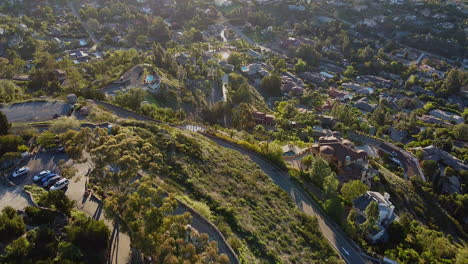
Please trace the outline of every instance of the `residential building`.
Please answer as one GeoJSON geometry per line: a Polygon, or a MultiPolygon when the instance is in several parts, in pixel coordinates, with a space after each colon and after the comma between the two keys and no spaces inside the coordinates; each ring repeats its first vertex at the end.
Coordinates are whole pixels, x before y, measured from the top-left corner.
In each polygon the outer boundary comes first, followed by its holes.
{"type": "Polygon", "coordinates": [[[385,233],[386,228],[396,219],[398,218],[394,212],[395,207],[390,201],[390,196],[387,192],[383,195],[378,192],[367,191],[367,192],[359,197],[353,201],[353,206],[359,216],[356,220],[357,220],[358,224],[363,224],[367,220],[366,218],[365,211],[371,202],[375,202],[378,204],[379,212],[379,216],[377,220],[376,227],[370,229],[368,234],[366,235],[369,240],[374,243],[381,239],[385,233]]]}
{"type": "Polygon", "coordinates": [[[460,116],[456,114],[438,109],[437,109],[429,112],[429,114],[436,117],[449,122],[454,122],[457,124],[463,123],[464,121],[463,117],[460,116]]]}

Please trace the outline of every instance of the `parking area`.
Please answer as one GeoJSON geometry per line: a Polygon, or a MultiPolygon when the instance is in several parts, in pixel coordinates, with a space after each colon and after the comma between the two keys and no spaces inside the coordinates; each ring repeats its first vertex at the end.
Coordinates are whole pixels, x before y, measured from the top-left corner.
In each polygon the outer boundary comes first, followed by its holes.
{"type": "Polygon", "coordinates": [[[30,171],[25,175],[19,176],[15,178],[9,176],[9,180],[17,186],[8,187],[0,184],[0,210],[7,206],[11,206],[16,209],[23,209],[25,206],[32,205],[29,196],[23,191],[24,185],[34,184],[33,177],[42,170],[49,170],[52,172],[59,173],[58,164],[60,160],[68,161],[67,155],[63,153],[41,152],[30,157],[22,166],[26,166],[30,168],[30,171]]]}
{"type": "Polygon", "coordinates": [[[38,122],[51,120],[59,116],[63,116],[68,114],[72,109],[72,105],[64,102],[56,101],[36,101],[34,102],[30,102],[18,103],[10,105],[6,105],[0,106],[0,111],[4,113],[7,117],[10,122],[38,122]]]}
{"type": "Polygon", "coordinates": [[[39,152],[38,154],[31,156],[27,162],[21,165],[27,167],[31,170],[27,174],[14,178],[10,176],[9,180],[15,184],[20,187],[34,183],[33,179],[34,175],[38,174],[41,171],[45,170],[49,170],[53,173],[59,173],[58,163],[62,160],[67,161],[69,160],[66,154],[62,153],[44,152],[39,152]]]}

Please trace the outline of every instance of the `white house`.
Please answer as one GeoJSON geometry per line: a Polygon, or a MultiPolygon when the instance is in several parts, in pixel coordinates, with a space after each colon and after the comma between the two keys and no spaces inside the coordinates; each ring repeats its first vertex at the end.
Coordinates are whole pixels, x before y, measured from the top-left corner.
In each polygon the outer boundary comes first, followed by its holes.
{"type": "Polygon", "coordinates": [[[370,230],[366,237],[372,242],[375,242],[381,238],[384,234],[386,229],[397,217],[394,213],[394,207],[390,200],[390,196],[387,192],[383,195],[378,192],[367,191],[367,192],[359,197],[353,201],[353,205],[355,209],[359,215],[357,221],[360,225],[366,221],[365,211],[368,206],[371,202],[375,202],[378,204],[379,212],[379,218],[376,224],[377,228],[370,230]]]}

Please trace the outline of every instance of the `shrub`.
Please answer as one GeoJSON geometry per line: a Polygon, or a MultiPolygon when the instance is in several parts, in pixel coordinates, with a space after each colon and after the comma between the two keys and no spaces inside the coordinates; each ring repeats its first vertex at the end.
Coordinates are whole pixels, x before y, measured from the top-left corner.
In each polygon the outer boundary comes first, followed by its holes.
{"type": "Polygon", "coordinates": [[[53,212],[36,207],[28,206],[24,209],[26,214],[30,219],[29,224],[36,225],[40,225],[47,224],[53,222],[53,221],[55,217],[53,212]]]}
{"type": "Polygon", "coordinates": [[[78,129],[80,126],[80,124],[76,117],[72,116],[70,117],[63,117],[59,119],[52,124],[50,128],[51,131],[55,133],[63,133],[67,131],[67,130],[71,130],[78,129]]]}
{"type": "Polygon", "coordinates": [[[56,134],[51,132],[52,131],[46,131],[39,135],[37,142],[41,145],[46,148],[51,148],[56,146],[56,134]]]}
{"type": "Polygon", "coordinates": [[[22,235],[26,231],[26,227],[24,223],[23,218],[17,214],[15,210],[9,206],[3,209],[0,215],[0,242],[6,243],[15,239],[22,235]]]}
{"type": "Polygon", "coordinates": [[[21,153],[29,151],[29,148],[25,145],[20,145],[19,147],[18,145],[17,151],[21,153]]]}

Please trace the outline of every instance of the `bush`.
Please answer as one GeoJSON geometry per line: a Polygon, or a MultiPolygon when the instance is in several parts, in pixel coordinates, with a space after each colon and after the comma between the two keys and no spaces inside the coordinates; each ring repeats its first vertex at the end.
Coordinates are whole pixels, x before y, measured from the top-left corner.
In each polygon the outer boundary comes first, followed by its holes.
{"type": "Polygon", "coordinates": [[[39,136],[37,140],[38,143],[45,148],[52,148],[56,146],[56,134],[51,132],[52,131],[46,131],[39,135],[39,136]]]}
{"type": "Polygon", "coordinates": [[[61,118],[56,121],[51,125],[50,130],[55,133],[63,133],[70,129],[74,130],[79,128],[80,126],[80,124],[76,117],[72,116],[70,117],[63,117],[61,118]]]}
{"type": "Polygon", "coordinates": [[[27,222],[30,224],[35,225],[42,225],[50,223],[52,223],[55,218],[54,213],[50,211],[42,209],[37,207],[27,206],[26,208],[25,206],[25,211],[26,215],[31,219],[27,222]]]}
{"type": "Polygon", "coordinates": [[[29,151],[29,148],[25,145],[20,145],[19,147],[18,145],[17,151],[21,153],[23,153],[29,151]]]}
{"type": "Polygon", "coordinates": [[[71,241],[75,244],[81,248],[94,249],[105,249],[107,246],[107,241],[110,234],[109,230],[103,221],[97,221],[89,218],[83,222],[80,221],[75,223],[70,227],[68,227],[67,231],[70,236],[71,241]]]}
{"type": "Polygon", "coordinates": [[[65,194],[63,191],[50,191],[45,194],[46,195],[41,195],[40,199],[38,203],[41,207],[42,206],[57,210],[69,216],[71,215],[71,211],[74,205],[74,202],[69,199],[65,194]]]}
{"type": "Polygon", "coordinates": [[[26,227],[24,223],[23,218],[17,214],[13,208],[8,206],[3,209],[0,215],[0,242],[4,243],[9,242],[17,238],[26,232],[26,227]]]}
{"type": "Polygon", "coordinates": [[[8,152],[16,152],[18,147],[24,143],[24,141],[20,136],[12,135],[3,135],[5,136],[0,136],[0,156],[8,152]]]}

